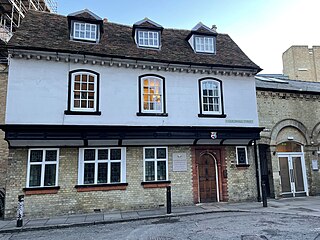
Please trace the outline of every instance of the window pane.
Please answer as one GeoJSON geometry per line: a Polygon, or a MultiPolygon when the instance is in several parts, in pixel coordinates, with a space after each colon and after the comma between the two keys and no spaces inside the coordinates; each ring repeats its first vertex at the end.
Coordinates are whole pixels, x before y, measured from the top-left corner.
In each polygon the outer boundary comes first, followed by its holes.
{"type": "Polygon", "coordinates": [[[121,181],[121,163],[111,163],[111,183],[116,183],[121,181]]]}
{"type": "Polygon", "coordinates": [[[121,160],[121,149],[111,149],[110,152],[110,159],[113,160],[121,160]]]}
{"type": "Polygon", "coordinates": [[[78,100],[74,101],[74,106],[75,108],[79,108],[80,106],[80,101],[76,101],[78,100]]]}
{"type": "Polygon", "coordinates": [[[85,149],[84,152],[84,161],[94,161],[95,159],[95,149],[85,149]]]}
{"type": "Polygon", "coordinates": [[[46,154],[45,161],[56,161],[57,159],[57,150],[46,150],[46,154]]]}
{"type": "Polygon", "coordinates": [[[49,164],[45,165],[45,171],[44,182],[44,186],[55,186],[56,184],[56,165],[54,164],[47,165],[49,164]]]}
{"type": "Polygon", "coordinates": [[[74,90],[80,90],[80,84],[78,83],[76,83],[74,87],[74,90]]]}
{"type": "Polygon", "coordinates": [[[83,101],[81,101],[81,108],[87,108],[87,101],[85,100],[83,101]]]}
{"type": "Polygon", "coordinates": [[[166,161],[158,161],[157,164],[157,180],[166,180],[166,161]]]}
{"type": "Polygon", "coordinates": [[[157,159],[166,159],[166,148],[157,148],[157,159]]]}
{"type": "Polygon", "coordinates": [[[98,183],[107,183],[107,175],[108,163],[99,163],[98,166],[98,183]]]}
{"type": "Polygon", "coordinates": [[[30,162],[42,162],[43,154],[43,150],[31,150],[30,155],[30,162]]]}
{"type": "Polygon", "coordinates": [[[41,186],[41,165],[31,165],[30,167],[30,171],[29,186],[32,187],[41,186]]]}
{"type": "Polygon", "coordinates": [[[94,183],[94,179],[95,165],[94,163],[85,163],[84,166],[84,184],[92,184],[94,183]]]}
{"type": "Polygon", "coordinates": [[[79,82],[80,80],[80,75],[76,75],[75,77],[75,81],[79,82]]]}
{"type": "Polygon", "coordinates": [[[146,161],[145,164],[145,181],[155,181],[155,162],[153,161],[146,161]]]}
{"type": "Polygon", "coordinates": [[[154,159],[155,157],[155,149],[153,148],[146,148],[145,151],[145,159],[154,159]]]}
{"type": "Polygon", "coordinates": [[[98,152],[98,160],[107,160],[108,158],[108,149],[99,149],[98,152]]]}
{"type": "Polygon", "coordinates": [[[88,108],[94,108],[94,101],[88,101],[88,105],[89,103],[88,108]]]}

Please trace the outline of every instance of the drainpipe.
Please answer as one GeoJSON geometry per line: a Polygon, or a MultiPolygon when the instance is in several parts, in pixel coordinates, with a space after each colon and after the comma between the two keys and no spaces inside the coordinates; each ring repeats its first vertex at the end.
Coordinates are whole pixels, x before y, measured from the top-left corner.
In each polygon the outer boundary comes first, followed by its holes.
{"type": "Polygon", "coordinates": [[[257,148],[257,144],[255,139],[254,142],[254,156],[255,160],[256,172],[256,177],[257,193],[257,201],[260,202],[261,202],[260,185],[260,181],[259,177],[260,175],[258,163],[257,148]]]}

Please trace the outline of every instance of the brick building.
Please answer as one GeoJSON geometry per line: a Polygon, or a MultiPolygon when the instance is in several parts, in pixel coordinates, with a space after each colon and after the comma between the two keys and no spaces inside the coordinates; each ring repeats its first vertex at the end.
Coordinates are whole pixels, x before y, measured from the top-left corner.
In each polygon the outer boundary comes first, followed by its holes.
{"type": "Polygon", "coordinates": [[[122,209],[158,207],[165,205],[165,187],[171,185],[173,205],[181,205],[202,202],[256,200],[260,192],[257,165],[258,160],[256,143],[260,132],[257,110],[254,75],[261,70],[241,50],[227,34],[220,34],[200,23],[191,30],[181,30],[165,29],[160,25],[148,19],[137,22],[131,27],[104,21],[93,13],[85,10],[64,17],[54,14],[30,11],[9,43],[10,62],[6,116],[6,122],[1,127],[10,146],[8,164],[5,217],[14,217],[17,195],[25,194],[25,212],[28,217],[122,209]]]}
{"type": "Polygon", "coordinates": [[[256,80],[258,111],[261,126],[266,127],[261,134],[261,138],[259,144],[262,178],[267,183],[269,195],[276,198],[283,197],[314,195],[320,195],[319,153],[320,139],[320,83],[291,80],[282,75],[257,75],[256,80]]]}
{"type": "Polygon", "coordinates": [[[291,79],[300,80],[305,81],[320,82],[320,46],[314,46],[310,48],[307,46],[292,46],[283,53],[283,73],[291,79]]]}

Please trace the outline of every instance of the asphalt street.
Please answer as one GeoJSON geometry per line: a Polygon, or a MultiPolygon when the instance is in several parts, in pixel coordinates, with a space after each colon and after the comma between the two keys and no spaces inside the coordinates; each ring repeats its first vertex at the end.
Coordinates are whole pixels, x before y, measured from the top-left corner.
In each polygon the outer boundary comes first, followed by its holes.
{"type": "Polygon", "coordinates": [[[51,240],[60,240],[65,239],[69,240],[91,239],[98,240],[103,239],[118,240],[159,240],[186,239],[190,240],[223,239],[240,239],[245,240],[268,239],[297,239],[301,240],[316,239],[320,239],[320,218],[312,216],[304,216],[270,213],[230,213],[216,213],[164,219],[137,221],[121,223],[94,225],[82,227],[76,227],[61,229],[54,229],[38,231],[30,231],[7,234],[0,234],[0,240],[26,240],[30,239],[51,240]]]}

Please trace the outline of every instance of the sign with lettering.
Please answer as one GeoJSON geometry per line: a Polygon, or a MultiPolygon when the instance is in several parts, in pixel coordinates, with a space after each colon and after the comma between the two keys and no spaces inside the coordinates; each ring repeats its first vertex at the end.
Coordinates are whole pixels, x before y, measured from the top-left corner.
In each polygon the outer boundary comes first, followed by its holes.
{"type": "Polygon", "coordinates": [[[173,170],[174,172],[178,172],[187,171],[187,160],[186,153],[173,153],[173,170]]]}

